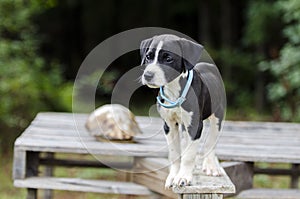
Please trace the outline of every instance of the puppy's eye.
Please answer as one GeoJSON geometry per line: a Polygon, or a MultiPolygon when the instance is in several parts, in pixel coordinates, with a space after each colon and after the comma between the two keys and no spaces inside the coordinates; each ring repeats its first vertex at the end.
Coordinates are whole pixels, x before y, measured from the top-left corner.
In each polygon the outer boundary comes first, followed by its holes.
{"type": "Polygon", "coordinates": [[[150,60],[153,59],[153,54],[154,53],[150,52],[146,55],[146,58],[145,56],[146,60],[150,60]]]}
{"type": "Polygon", "coordinates": [[[173,57],[167,54],[164,55],[164,60],[169,63],[172,63],[173,61],[173,57]]]}

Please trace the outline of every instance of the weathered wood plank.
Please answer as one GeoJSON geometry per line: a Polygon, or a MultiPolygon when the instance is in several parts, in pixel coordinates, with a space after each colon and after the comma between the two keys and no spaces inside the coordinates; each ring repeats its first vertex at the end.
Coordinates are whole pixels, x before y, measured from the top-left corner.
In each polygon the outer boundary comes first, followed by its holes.
{"type": "Polygon", "coordinates": [[[181,188],[177,187],[173,188],[173,192],[180,194],[185,194],[206,193],[223,193],[221,194],[228,193],[235,193],[235,188],[231,181],[225,172],[223,168],[221,168],[221,170],[222,176],[214,177],[211,176],[207,176],[201,172],[198,173],[194,173],[192,184],[192,186],[188,186],[181,188]]]}
{"type": "MultiPolygon", "coordinates": [[[[294,136],[296,131],[299,136],[300,125],[292,123],[282,123],[260,122],[236,122],[226,121],[223,129],[225,133],[227,131],[241,134],[245,133],[246,135],[250,133],[254,133],[258,135],[267,133],[266,137],[270,133],[275,134],[273,133],[283,136],[294,136]]],[[[34,124],[35,122],[50,123],[49,127],[55,128],[55,126],[51,124],[54,121],[64,124],[69,123],[74,127],[79,128],[84,128],[84,123],[87,117],[87,114],[58,113],[42,113],[38,115],[33,123],[34,124]]],[[[162,120],[158,118],[140,117],[135,117],[141,126],[146,129],[150,126],[150,129],[158,129],[162,127],[162,120]],[[152,121],[149,125],[150,118],[152,121]]]]}
{"type": "MultiPolygon", "coordinates": [[[[260,135],[264,134],[266,131],[268,136],[270,132],[271,133],[274,134],[279,133],[277,134],[283,136],[290,135],[295,136],[296,131],[299,136],[300,125],[298,124],[292,124],[290,123],[282,124],[283,127],[281,128],[276,127],[276,124],[278,127],[278,123],[263,123],[259,126],[248,125],[254,122],[228,122],[226,120],[225,124],[224,129],[223,127],[224,132],[228,131],[228,133],[232,132],[234,136],[236,134],[235,130],[239,131],[241,131],[237,133],[245,133],[245,136],[249,134],[254,133],[259,136],[260,135]],[[293,125],[297,127],[295,128],[290,129],[290,126],[294,126],[293,125]],[[244,124],[240,126],[240,123],[244,124]],[[280,131],[284,131],[284,135],[282,132],[280,131]],[[230,125],[227,124],[230,123],[230,125]]],[[[137,117],[137,120],[141,126],[142,124],[146,130],[148,126],[151,129],[161,129],[162,127],[162,123],[161,119],[155,119],[151,118],[154,122],[150,123],[149,122],[150,119],[147,117],[137,117]]],[[[42,117],[37,117],[41,119],[37,120],[34,120],[32,126],[34,126],[33,124],[37,122],[38,123],[42,122],[43,123],[48,124],[44,127],[56,128],[57,126],[52,124],[55,120],[56,123],[66,124],[67,123],[63,120],[58,120],[60,119],[56,117],[52,117],[53,121],[48,121],[49,119],[42,117]]],[[[85,120],[78,121],[71,118],[72,114],[66,114],[70,116],[65,118],[72,124],[72,127],[80,128],[84,129],[84,124],[85,120]]]]}
{"type": "MultiPolygon", "coordinates": [[[[266,133],[266,127],[261,123],[257,126],[249,125],[248,122],[225,122],[224,132],[220,139],[220,143],[230,143],[234,144],[239,143],[247,145],[259,145],[257,144],[265,145],[269,145],[276,146],[280,144],[292,146],[291,145],[299,146],[300,138],[295,137],[295,131],[299,132],[299,125],[290,124],[280,125],[278,126],[282,126],[291,125],[296,127],[294,128],[285,128],[283,134],[281,127],[274,127],[273,123],[267,123],[268,128],[272,128],[272,131],[266,133]],[[271,135],[274,139],[270,143],[269,140],[271,135]],[[286,129],[295,130],[292,132],[287,132],[286,129]],[[234,132],[234,130],[238,130],[241,132],[234,132]],[[281,136],[275,136],[276,133],[281,136]],[[236,124],[237,127],[233,126],[236,124]],[[228,129],[231,131],[226,131],[228,129]],[[290,138],[293,137],[293,139],[290,138]]],[[[164,140],[163,133],[160,133],[162,130],[161,120],[156,118],[155,119],[151,118],[154,122],[149,125],[149,118],[145,117],[141,117],[141,124],[145,126],[146,132],[145,138],[146,137],[155,131],[159,131],[160,132],[155,134],[155,138],[164,140]],[[159,123],[158,125],[155,123],[159,123]]],[[[65,119],[57,121],[59,122],[63,121],[64,125],[68,119],[72,126],[71,131],[73,131],[75,125],[78,131],[81,135],[81,131],[85,131],[84,128],[84,124],[86,117],[80,116],[85,119],[78,121],[73,119],[72,114],[58,114],[60,115],[64,115],[65,119]]],[[[57,125],[52,125],[52,122],[42,118],[37,117],[41,119],[36,122],[46,122],[47,126],[44,128],[57,128],[57,125]]],[[[154,140],[152,136],[147,142],[145,139],[139,142],[151,144],[154,140]]],[[[58,120],[55,114],[49,114],[53,116],[52,120],[58,120]]]]}
{"type": "Polygon", "coordinates": [[[210,176],[205,175],[202,171],[202,163],[200,158],[197,158],[196,167],[193,173],[193,175],[192,186],[188,186],[181,188],[177,187],[173,188],[173,192],[180,194],[191,194],[202,193],[217,194],[234,193],[236,192],[234,184],[231,181],[222,167],[220,167],[221,172],[221,176],[216,177],[210,176]]]}
{"type": "MultiPolygon", "coordinates": [[[[262,122],[242,121],[225,121],[224,124],[225,131],[227,127],[230,131],[234,131],[235,129],[252,130],[264,130],[279,131],[283,130],[288,131],[298,131],[299,133],[300,125],[300,124],[296,123],[271,122],[262,122]]],[[[44,120],[49,121],[51,120],[67,122],[70,121],[74,123],[74,121],[78,122],[85,122],[89,114],[85,114],[75,113],[76,114],[70,113],[49,112],[47,113],[39,113],[35,119],[36,121],[40,120],[44,120]]],[[[151,124],[163,124],[161,119],[156,117],[138,116],[136,118],[137,122],[149,124],[149,120],[151,124]]]]}
{"type": "MultiPolygon", "coordinates": [[[[68,133],[68,131],[71,131],[72,134],[77,133],[86,132],[87,134],[87,131],[84,125],[84,122],[80,123],[77,124],[73,122],[69,123],[64,123],[53,121],[53,122],[47,121],[33,121],[30,127],[31,127],[49,130],[54,130],[68,133]],[[53,125],[53,123],[57,124],[55,125],[53,125]]],[[[163,130],[163,125],[158,125],[160,126],[150,124],[148,123],[143,124],[139,123],[139,125],[141,128],[143,132],[143,134],[154,136],[159,136],[162,138],[164,137],[163,130]],[[163,133],[158,133],[161,132],[163,133]]],[[[150,137],[148,136],[147,136],[148,138],[150,137]]]]}
{"type": "Polygon", "coordinates": [[[177,194],[174,193],[170,190],[166,190],[164,187],[164,180],[163,180],[156,178],[158,176],[148,175],[151,173],[146,173],[142,174],[134,174],[133,177],[133,182],[146,186],[148,188],[153,191],[161,194],[168,197],[169,198],[177,198],[177,194]]]}
{"type": "Polygon", "coordinates": [[[166,189],[165,190],[164,184],[168,174],[168,160],[163,158],[136,158],[135,164],[133,170],[134,174],[133,175],[133,182],[146,186],[151,190],[161,194],[170,198],[177,198],[177,194],[176,194],[170,190],[166,189]]]}
{"type": "MultiPolygon", "coordinates": [[[[45,177],[52,177],[53,175],[53,171],[54,169],[52,165],[45,165],[47,166],[43,169],[45,169],[44,174],[45,177]]],[[[43,199],[52,199],[53,197],[53,191],[51,190],[44,190],[43,197],[43,199]]],[[[45,155],[45,159],[46,158],[51,161],[52,160],[54,160],[55,156],[55,154],[53,153],[46,153],[45,155]]],[[[39,161],[41,160],[40,158],[39,161]]]]}
{"type": "Polygon", "coordinates": [[[27,195],[26,199],[37,199],[37,189],[33,189],[29,188],[28,190],[27,188],[27,195]]]}
{"type": "Polygon", "coordinates": [[[54,166],[74,167],[82,167],[89,168],[87,167],[102,168],[106,168],[125,169],[131,169],[133,166],[133,162],[127,161],[117,161],[111,162],[113,161],[108,162],[108,161],[104,163],[104,162],[97,161],[81,160],[72,160],[60,159],[56,159],[40,158],[40,163],[41,165],[54,166]]]}
{"type": "MultiPolygon", "coordinates": [[[[283,124],[280,125],[284,127],[273,127],[279,124],[278,123],[267,125],[268,127],[267,129],[262,122],[261,126],[245,125],[249,123],[243,122],[241,123],[244,125],[240,125],[241,122],[225,122],[224,132],[221,138],[224,136],[230,135],[236,137],[238,132],[238,137],[253,138],[257,138],[257,140],[263,141],[265,140],[267,144],[273,142],[268,142],[270,135],[274,135],[273,138],[278,137],[280,142],[280,139],[285,137],[289,139],[292,137],[295,138],[295,135],[299,135],[300,125],[296,125],[288,123],[283,125],[283,124]],[[298,127],[293,129],[289,127],[290,125],[298,127]],[[231,124],[228,127],[228,123],[233,123],[231,124]],[[263,138],[259,140],[258,138],[263,138]]],[[[153,122],[149,124],[149,118],[145,117],[141,120],[140,124],[142,128],[146,134],[153,132],[160,131],[162,132],[162,123],[160,119],[157,119],[153,122]]],[[[72,131],[75,127],[78,131],[85,130],[84,125],[85,120],[79,121],[72,119],[72,117],[69,117],[69,121],[71,126],[72,131]]],[[[50,128],[62,128],[58,125],[52,125],[52,121],[45,121],[46,119],[39,121],[35,121],[45,123],[43,127],[50,128]]],[[[66,125],[66,123],[63,119],[55,122],[57,123],[62,122],[62,125],[66,125]]],[[[163,133],[159,133],[155,135],[161,137],[159,138],[163,139],[163,133]]],[[[33,121],[33,126],[35,123],[33,121]]],[[[141,117],[137,117],[137,119],[141,117]]],[[[58,120],[57,118],[54,119],[58,120]]]]}
{"type": "MultiPolygon", "coordinates": [[[[253,146],[258,146],[258,145],[266,147],[269,146],[274,147],[283,146],[287,146],[296,147],[300,150],[299,142],[300,144],[300,139],[294,138],[290,138],[282,137],[274,138],[271,143],[268,139],[260,137],[250,137],[232,136],[228,136],[224,133],[219,140],[219,145],[237,145],[238,142],[241,145],[246,145],[251,148],[253,146]]],[[[66,132],[61,130],[53,130],[41,128],[31,128],[26,130],[22,136],[27,138],[54,139],[60,141],[68,140],[83,141],[96,141],[96,139],[85,131],[80,132],[70,131],[66,132]]],[[[145,134],[145,137],[139,137],[135,138],[135,142],[139,143],[150,144],[148,145],[155,144],[159,144],[163,145],[167,142],[164,137],[157,137],[159,136],[148,138],[145,134]]]]}
{"type": "MultiPolygon", "coordinates": [[[[27,134],[25,133],[40,135],[48,134],[58,136],[75,136],[73,135],[82,136],[90,136],[90,133],[85,129],[81,129],[63,128],[53,128],[37,126],[29,126],[24,133],[27,134]]],[[[54,126],[56,125],[51,124],[54,126]]]]}
{"type": "MultiPolygon", "coordinates": [[[[268,144],[273,142],[269,142],[270,135],[271,137],[272,135],[273,139],[277,140],[284,139],[281,141],[288,140],[286,141],[292,140],[292,142],[299,142],[300,138],[300,133],[298,132],[273,132],[275,131],[267,132],[259,132],[257,131],[253,132],[249,131],[245,131],[245,130],[237,132],[229,131],[224,130],[222,134],[221,133],[221,138],[228,138],[232,140],[237,139],[246,139],[250,138],[251,139],[255,138],[260,141],[268,144]],[[290,138],[295,138],[293,139],[290,138]]],[[[33,129],[37,129],[42,130],[46,133],[46,131],[52,131],[57,132],[56,135],[65,134],[67,135],[68,133],[73,134],[84,135],[89,134],[86,130],[83,125],[76,128],[73,126],[64,126],[54,125],[49,124],[48,126],[43,125],[43,126],[34,125],[30,127],[36,127],[33,129]]],[[[144,128],[141,124],[141,128],[143,132],[143,135],[140,135],[136,137],[139,138],[151,138],[151,140],[154,136],[155,138],[164,139],[164,135],[162,125],[156,127],[152,125],[145,127],[144,128]]]]}
{"type": "Polygon", "coordinates": [[[167,157],[167,146],[162,146],[162,148],[159,148],[155,145],[147,145],[135,143],[130,144],[130,143],[103,142],[83,141],[61,140],[63,141],[59,142],[55,140],[33,139],[31,138],[24,137],[21,139],[16,140],[15,144],[19,149],[24,150],[32,151],[49,152],[76,153],[89,154],[116,155],[125,156],[148,157],[167,157]]]}
{"type": "MultiPolygon", "coordinates": [[[[39,138],[34,138],[22,137],[15,142],[15,144],[19,149],[35,151],[54,152],[61,152],[82,153],[86,154],[90,153],[97,154],[105,154],[114,155],[114,154],[131,156],[144,157],[150,156],[155,157],[167,157],[167,146],[161,142],[153,142],[146,144],[148,142],[142,142],[133,144],[111,143],[100,143],[96,141],[75,139],[65,140],[55,140],[39,138]]],[[[219,143],[216,148],[216,152],[220,159],[231,161],[248,161],[255,162],[259,161],[264,162],[287,162],[300,163],[300,147],[294,146],[256,146],[235,144],[219,143]]]]}
{"type": "Polygon", "coordinates": [[[263,199],[299,199],[300,197],[300,190],[298,189],[250,189],[242,192],[237,196],[237,198],[244,199],[258,199],[256,198],[263,199]]]}
{"type": "Polygon", "coordinates": [[[293,147],[277,146],[279,147],[271,146],[255,146],[255,147],[239,145],[230,145],[232,146],[218,144],[216,148],[216,152],[219,158],[223,160],[229,161],[233,161],[256,162],[271,162],[292,163],[290,162],[296,163],[300,163],[300,152],[298,147],[293,147]]]}
{"type": "Polygon", "coordinates": [[[187,199],[223,199],[223,194],[218,194],[214,193],[216,194],[185,194],[178,198],[187,199]]]}
{"type": "MultiPolygon", "coordinates": [[[[254,135],[252,135],[252,133],[256,135],[255,136],[256,137],[260,138],[260,136],[261,136],[269,138],[270,134],[271,133],[263,133],[266,131],[258,132],[257,132],[254,127],[254,131],[250,131],[246,129],[240,128],[241,131],[239,132],[233,132],[231,128],[230,131],[227,132],[225,127],[224,130],[225,133],[223,133],[222,137],[225,137],[229,135],[236,137],[237,133],[239,133],[238,137],[241,137],[246,136],[246,138],[253,138],[254,136],[254,135]]],[[[296,132],[294,131],[290,133],[285,132],[283,133],[279,131],[272,131],[272,135],[276,134],[274,133],[279,133],[277,134],[281,136],[279,138],[288,136],[287,138],[291,138],[289,136],[291,136],[295,137],[295,134],[296,135],[299,134],[299,138],[300,138],[300,134],[298,133],[296,134],[294,133],[296,132]]],[[[144,124],[145,126],[145,129],[147,129],[146,127],[150,127],[149,129],[153,131],[152,132],[156,129],[158,130],[162,130],[162,126],[161,124],[157,125],[156,123],[150,124],[149,125],[149,122],[144,124]]],[[[41,121],[39,122],[46,122],[47,124],[48,125],[44,126],[46,129],[51,128],[57,128],[57,129],[58,130],[63,130],[66,128],[58,128],[57,127],[57,125],[53,125],[53,122],[41,121]]],[[[77,124],[76,127],[79,132],[85,130],[84,126],[84,121],[82,121],[83,123],[77,124]]],[[[164,138],[163,134],[159,134],[155,136],[160,136],[160,138],[164,138]]],[[[271,142],[267,139],[263,139],[262,141],[264,141],[267,143],[271,142]]],[[[75,126],[74,121],[70,121],[73,122],[72,128],[73,127],[75,126]]],[[[74,131],[74,129],[71,129],[71,131],[74,131]]],[[[65,122],[61,123],[64,124],[65,124],[65,122]]],[[[58,123],[61,121],[57,121],[58,123]]],[[[276,135],[274,138],[276,139],[276,135]]],[[[300,131],[296,131],[297,132],[298,132],[300,131]]]]}
{"type": "Polygon", "coordinates": [[[294,174],[300,176],[300,170],[296,170],[294,171],[290,169],[271,168],[262,168],[254,167],[254,173],[257,174],[275,175],[290,175],[294,174]]]}
{"type": "MultiPolygon", "coordinates": [[[[167,159],[157,158],[137,158],[134,170],[135,172],[134,177],[134,181],[141,183],[154,191],[164,194],[169,194],[164,189],[164,183],[166,178],[168,174],[168,167],[169,163],[167,159]]],[[[198,169],[194,171],[194,175],[193,179],[192,186],[188,186],[184,188],[173,188],[173,192],[180,194],[187,194],[196,193],[200,194],[213,193],[219,194],[218,193],[224,194],[225,193],[234,193],[235,191],[234,185],[233,185],[223,169],[222,170],[222,176],[218,177],[207,176],[200,171],[201,170],[200,165],[202,165],[199,161],[197,164],[198,169]]],[[[189,196],[192,197],[192,195],[189,196]]]]}
{"type": "MultiPolygon", "coordinates": [[[[252,188],[253,184],[253,164],[249,163],[241,162],[222,162],[221,165],[222,166],[234,185],[235,185],[236,190],[236,194],[240,193],[241,191],[246,190],[252,188]]],[[[226,196],[229,195],[234,195],[232,194],[226,194],[226,196]]]]}
{"type": "Polygon", "coordinates": [[[21,150],[17,147],[15,147],[14,150],[13,167],[13,179],[24,179],[26,174],[26,152],[23,150],[21,150]]]}
{"type": "Polygon", "coordinates": [[[39,172],[38,168],[39,166],[39,152],[38,152],[28,151],[30,152],[26,152],[26,173],[25,177],[37,176],[39,172]]]}
{"type": "MultiPolygon", "coordinates": [[[[45,139],[36,137],[35,139],[23,136],[16,140],[15,145],[16,146],[23,150],[41,151],[50,152],[66,152],[82,153],[86,154],[90,153],[97,154],[108,154],[113,155],[115,154],[142,157],[140,156],[167,157],[167,146],[162,142],[152,142],[147,145],[147,141],[141,141],[138,143],[131,144],[127,143],[126,144],[113,142],[109,143],[104,143],[91,140],[64,139],[58,140],[45,139]]],[[[287,162],[300,163],[300,146],[267,146],[259,145],[255,146],[238,144],[219,143],[216,148],[216,152],[220,159],[231,161],[249,161],[254,162],[258,161],[271,162],[287,162]]]]}
{"type": "Polygon", "coordinates": [[[77,191],[86,192],[105,193],[118,194],[139,195],[151,195],[151,191],[150,191],[145,187],[134,183],[128,182],[107,181],[101,180],[90,180],[71,178],[64,178],[42,177],[33,177],[20,180],[15,180],[13,184],[17,187],[36,189],[47,189],[60,190],[77,191]]]}
{"type": "Polygon", "coordinates": [[[299,164],[292,164],[291,173],[292,171],[291,180],[290,187],[293,188],[298,188],[299,180],[299,175],[300,169],[299,164]]]}

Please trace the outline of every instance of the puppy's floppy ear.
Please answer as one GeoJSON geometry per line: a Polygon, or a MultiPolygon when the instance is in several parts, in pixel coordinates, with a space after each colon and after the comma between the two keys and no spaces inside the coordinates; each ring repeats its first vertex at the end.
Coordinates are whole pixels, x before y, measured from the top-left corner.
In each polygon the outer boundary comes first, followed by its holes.
{"type": "Polygon", "coordinates": [[[199,59],[200,59],[203,48],[203,46],[199,44],[183,38],[180,38],[179,42],[181,47],[182,52],[183,62],[185,69],[186,70],[190,70],[195,66],[199,59]]]}
{"type": "Polygon", "coordinates": [[[142,60],[141,64],[143,64],[145,59],[145,54],[149,48],[153,40],[153,38],[148,38],[150,39],[143,40],[140,45],[140,55],[142,60]]]}

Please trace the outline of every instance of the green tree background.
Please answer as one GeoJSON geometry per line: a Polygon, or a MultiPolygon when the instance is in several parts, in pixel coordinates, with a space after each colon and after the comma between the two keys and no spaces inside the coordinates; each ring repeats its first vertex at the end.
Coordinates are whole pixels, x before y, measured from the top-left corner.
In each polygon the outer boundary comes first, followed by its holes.
{"type": "MultiPolygon", "coordinates": [[[[220,69],[226,85],[228,100],[228,110],[227,119],[286,121],[300,122],[300,33],[300,2],[296,0],[256,0],[240,1],[228,0],[198,1],[194,0],[186,1],[177,0],[153,1],[142,2],[137,0],[101,1],[82,1],[78,0],[68,1],[48,0],[44,1],[32,0],[0,0],[0,105],[1,151],[12,149],[12,143],[38,112],[43,111],[71,111],[72,99],[72,87],[77,71],[86,55],[100,42],[116,33],[132,28],[147,26],[158,26],[174,29],[189,35],[204,45],[220,69]]],[[[97,98],[100,104],[108,102],[114,84],[122,74],[132,67],[139,64],[138,52],[133,52],[125,55],[112,63],[101,80],[97,90],[97,98]]],[[[147,103],[139,104],[137,101],[137,114],[143,113],[147,108],[147,103]]],[[[151,92],[143,87],[136,98],[151,92]]],[[[148,104],[154,103],[150,100],[148,104]]]]}
{"type": "Polygon", "coordinates": [[[32,22],[32,18],[46,10],[49,5],[45,4],[41,4],[37,1],[27,1],[17,0],[15,1],[5,0],[0,1],[0,81],[0,120],[1,136],[0,143],[2,152],[11,151],[12,143],[15,138],[29,123],[32,119],[39,111],[60,110],[67,111],[71,111],[71,103],[72,83],[66,83],[61,74],[60,66],[58,61],[52,60],[48,63],[39,53],[39,48],[41,40],[37,33],[37,26],[32,22]]]}
{"type": "Polygon", "coordinates": [[[267,95],[273,109],[277,113],[281,120],[288,121],[300,121],[300,2],[296,0],[290,0],[288,1],[279,1],[274,5],[274,9],[281,13],[282,19],[285,25],[281,32],[286,41],[280,50],[278,58],[268,61],[262,61],[259,65],[261,71],[267,71],[276,79],[268,83],[267,88],[267,95]]]}

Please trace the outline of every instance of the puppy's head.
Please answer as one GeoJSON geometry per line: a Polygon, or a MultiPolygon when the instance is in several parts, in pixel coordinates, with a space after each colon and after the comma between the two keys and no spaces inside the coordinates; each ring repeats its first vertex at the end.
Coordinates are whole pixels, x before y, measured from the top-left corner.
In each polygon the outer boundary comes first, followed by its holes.
{"type": "Polygon", "coordinates": [[[140,50],[142,61],[141,65],[145,65],[145,69],[142,78],[142,83],[147,86],[155,88],[163,86],[172,81],[186,71],[191,70],[200,58],[201,53],[203,48],[201,45],[186,39],[178,37],[174,35],[159,35],[145,40],[141,42],[140,50]]]}

